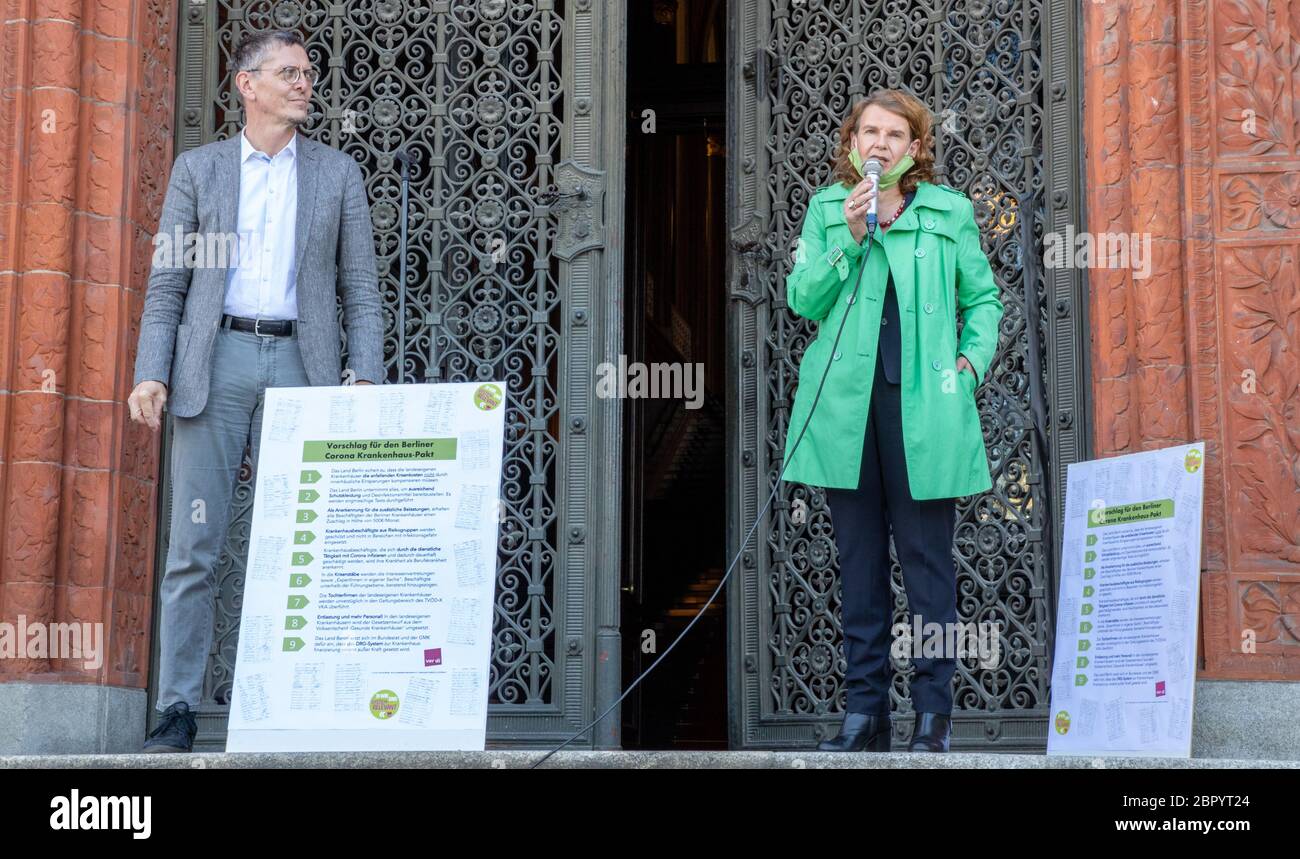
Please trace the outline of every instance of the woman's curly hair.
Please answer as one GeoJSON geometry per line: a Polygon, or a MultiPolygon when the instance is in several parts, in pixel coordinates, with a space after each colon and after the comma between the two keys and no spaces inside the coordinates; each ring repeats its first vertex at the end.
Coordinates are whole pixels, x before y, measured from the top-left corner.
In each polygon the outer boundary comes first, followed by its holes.
{"type": "Polygon", "coordinates": [[[832,158],[832,178],[850,187],[854,186],[862,180],[849,158],[852,137],[866,108],[875,105],[903,117],[907,121],[912,137],[920,141],[914,165],[900,180],[899,189],[905,195],[916,190],[918,182],[934,182],[934,160],[933,115],[926,105],[904,90],[884,89],[875,91],[866,98],[855,103],[839,129],[839,141],[832,158]]]}

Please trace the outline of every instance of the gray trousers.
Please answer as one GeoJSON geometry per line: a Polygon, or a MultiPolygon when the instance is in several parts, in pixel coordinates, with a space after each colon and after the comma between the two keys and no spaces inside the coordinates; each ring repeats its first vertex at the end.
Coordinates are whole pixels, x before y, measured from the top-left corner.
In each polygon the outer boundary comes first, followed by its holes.
{"type": "Polygon", "coordinates": [[[296,336],[269,336],[224,329],[219,329],[214,346],[209,396],[202,412],[191,418],[172,417],[171,477],[172,498],[170,539],[164,577],[161,585],[160,652],[157,710],[183,700],[194,710],[201,702],[204,676],[213,637],[216,590],[215,569],[224,545],[231,514],[231,501],[246,444],[251,439],[254,468],[258,457],[266,387],[309,386],[296,336]]]}

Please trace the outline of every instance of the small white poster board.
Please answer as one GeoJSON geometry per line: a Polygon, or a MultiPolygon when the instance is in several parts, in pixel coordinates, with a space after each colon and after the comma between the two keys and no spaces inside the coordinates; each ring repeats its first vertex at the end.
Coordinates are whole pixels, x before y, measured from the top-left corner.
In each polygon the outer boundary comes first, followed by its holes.
{"type": "Polygon", "coordinates": [[[1190,757],[1196,664],[1202,518],[1204,442],[1068,465],[1048,748],[1048,755],[1112,755],[1190,757]]]}
{"type": "Polygon", "coordinates": [[[227,751],[483,750],[485,742],[506,390],[503,382],[282,388],[267,389],[227,745],[227,751]]]}

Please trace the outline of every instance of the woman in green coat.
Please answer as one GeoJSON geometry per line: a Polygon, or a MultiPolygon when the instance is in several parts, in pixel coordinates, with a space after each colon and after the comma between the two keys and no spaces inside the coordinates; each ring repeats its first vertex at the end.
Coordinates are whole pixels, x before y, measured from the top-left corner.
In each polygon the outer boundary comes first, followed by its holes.
{"type": "MultiPolygon", "coordinates": [[[[798,388],[788,427],[783,480],[826,487],[840,563],[847,705],[840,735],[818,746],[823,750],[888,750],[892,602],[888,540],[892,532],[912,615],[908,629],[948,631],[956,621],[956,574],[951,553],[956,498],[987,490],[992,485],[975,396],[993,361],[1003,309],[969,200],[958,191],[933,183],[932,115],[922,102],[902,91],[883,89],[856,104],[843,122],[833,164],[833,183],[814,194],[808,204],[794,266],[786,281],[788,305],[796,314],[818,322],[818,335],[802,354],[798,388]],[[882,163],[878,190],[860,167],[872,157],[882,163]],[[868,241],[867,204],[877,195],[879,225],[868,241]],[[813,402],[824,374],[826,379],[814,411],[813,402]]],[[[910,688],[917,718],[909,751],[948,750],[956,653],[923,658],[920,640],[910,650],[916,670],[910,688]]]]}

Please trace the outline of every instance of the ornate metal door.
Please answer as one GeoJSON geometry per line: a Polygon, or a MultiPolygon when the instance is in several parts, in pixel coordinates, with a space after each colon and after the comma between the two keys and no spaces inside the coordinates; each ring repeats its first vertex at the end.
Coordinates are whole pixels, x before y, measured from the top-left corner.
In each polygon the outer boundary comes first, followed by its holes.
{"type": "MultiPolygon", "coordinates": [[[[935,111],[938,178],[971,196],[1005,309],[999,347],[978,399],[994,483],[992,491],[961,502],[954,545],[960,618],[1001,623],[1001,660],[991,671],[960,658],[955,693],[954,748],[1043,749],[1055,587],[1052,524],[1059,525],[1066,464],[1085,456],[1083,303],[1077,270],[1039,271],[1041,234],[1079,223],[1077,22],[1072,1],[1028,0],[763,0],[734,5],[729,80],[730,336],[738,351],[731,372],[736,411],[729,425],[731,503],[729,537],[730,555],[754,522],[779,473],[800,356],[814,329],[786,308],[784,282],[809,196],[828,181],[831,144],[851,103],[879,87],[907,88],[935,111]]],[[[730,583],[731,747],[807,747],[838,723],[844,700],[836,557],[831,519],[821,489],[784,484],[730,583]]],[[[892,696],[896,711],[906,712],[908,665],[896,663],[892,696]]],[[[896,619],[908,615],[896,558],[893,571],[896,619]]],[[[908,717],[895,730],[911,731],[908,717]]]]}
{"type": "MultiPolygon", "coordinates": [[[[387,323],[385,351],[390,384],[505,378],[514,397],[507,413],[488,742],[535,745],[566,737],[589,720],[599,689],[618,686],[617,653],[602,676],[595,663],[596,624],[617,625],[595,609],[598,596],[618,593],[617,468],[619,406],[592,397],[594,355],[622,330],[612,323],[622,262],[606,260],[604,212],[605,153],[622,151],[619,111],[610,131],[604,120],[622,89],[607,85],[609,8],[586,0],[376,0],[372,2],[182,0],[177,125],[178,152],[238,133],[243,121],[228,62],[235,44],[249,30],[292,28],[305,35],[311,62],[322,70],[306,134],[352,155],[361,165],[371,208],[387,323]],[[405,283],[399,281],[400,168],[395,154],[413,151],[405,283]],[[615,474],[593,475],[602,464],[615,474]]],[[[236,652],[252,492],[245,463],[225,552],[217,569],[218,611],[200,718],[200,747],[222,747],[236,652]]],[[[170,499],[161,509],[157,576],[163,575],[170,499]]]]}

